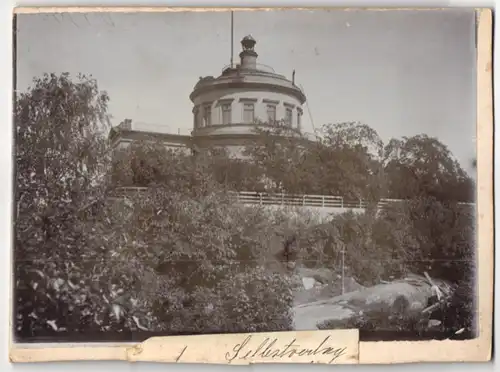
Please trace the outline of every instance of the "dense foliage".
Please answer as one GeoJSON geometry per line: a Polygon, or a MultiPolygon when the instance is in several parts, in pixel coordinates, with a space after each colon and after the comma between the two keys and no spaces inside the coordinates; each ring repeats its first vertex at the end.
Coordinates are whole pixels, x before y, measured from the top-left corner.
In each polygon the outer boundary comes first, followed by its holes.
{"type": "Polygon", "coordinates": [[[458,202],[471,202],[475,200],[475,190],[473,181],[462,168],[446,146],[435,138],[424,135],[419,135],[409,138],[404,137],[400,140],[392,139],[385,148],[385,170],[388,183],[388,194],[391,198],[400,199],[410,199],[418,196],[423,197],[433,197],[440,201],[458,202]]]}
{"type": "Polygon", "coordinates": [[[324,126],[319,136],[313,140],[296,132],[290,132],[289,128],[278,126],[274,128],[257,129],[257,140],[246,148],[245,154],[249,157],[249,165],[259,170],[269,178],[275,186],[274,191],[301,194],[341,195],[347,199],[364,199],[368,200],[379,199],[384,185],[382,181],[381,164],[378,160],[382,150],[382,143],[377,134],[368,126],[355,123],[343,123],[324,126]]]}
{"type": "Polygon", "coordinates": [[[107,129],[108,119],[106,112],[108,96],[98,90],[96,82],[87,76],[79,76],[75,83],[65,74],[58,76],[51,74],[34,80],[32,88],[17,97],[14,114],[16,150],[16,202],[14,266],[16,281],[16,329],[31,334],[38,329],[45,330],[58,329],[64,325],[54,323],[58,319],[67,319],[73,316],[84,324],[86,317],[96,315],[97,306],[92,297],[105,289],[94,285],[110,270],[102,261],[106,254],[106,250],[92,242],[96,227],[94,223],[105,200],[107,145],[104,135],[107,129]],[[79,288],[86,288],[83,295],[79,288]]]}
{"type": "Polygon", "coordinates": [[[15,334],[21,338],[81,333],[98,340],[105,334],[122,333],[136,330],[160,332],[167,334],[274,330],[291,329],[291,291],[287,275],[268,270],[269,260],[275,261],[270,249],[282,220],[259,208],[243,208],[236,204],[220,182],[227,170],[221,154],[213,150],[196,156],[168,150],[156,143],[142,143],[111,155],[107,139],[106,93],[99,92],[95,80],[81,75],[75,83],[65,74],[60,76],[48,75],[34,81],[34,87],[17,99],[15,112],[17,169],[15,264],[15,334]],[[146,192],[119,198],[112,197],[115,186],[149,186],[146,192]]]}
{"type": "Polygon", "coordinates": [[[140,330],[162,332],[166,334],[287,330],[292,328],[292,288],[290,267],[278,261],[338,270],[343,263],[347,274],[366,286],[413,272],[446,279],[460,285],[459,300],[455,300],[452,328],[472,324],[473,300],[475,212],[472,206],[459,203],[474,201],[474,184],[442,142],[424,135],[392,140],[385,146],[372,128],[361,123],[344,123],[324,126],[314,141],[281,125],[258,128],[255,141],[246,147],[240,159],[219,148],[188,151],[167,149],[162,143],[138,142],[125,149],[111,149],[106,138],[108,127],[107,96],[90,77],[80,76],[74,81],[65,75],[46,75],[33,81],[33,87],[18,97],[15,109],[16,137],[15,305],[15,328],[19,337],[44,336],[79,333],[101,338],[106,335],[140,330]],[[257,207],[244,207],[234,202],[233,190],[334,195],[371,202],[363,213],[348,212],[331,216],[325,220],[257,207]],[[375,205],[382,198],[406,199],[378,211],[375,205]],[[145,187],[143,191],[116,194],[117,186],[145,187]]]}

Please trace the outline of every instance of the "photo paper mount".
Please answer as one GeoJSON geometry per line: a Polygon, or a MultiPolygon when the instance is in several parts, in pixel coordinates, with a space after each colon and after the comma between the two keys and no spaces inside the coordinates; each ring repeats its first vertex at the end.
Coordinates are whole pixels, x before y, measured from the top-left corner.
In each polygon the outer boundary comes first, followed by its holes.
{"type": "MultiPolygon", "coordinates": [[[[333,364],[382,364],[424,362],[475,362],[491,360],[493,299],[493,231],[493,151],[492,66],[492,11],[488,9],[476,9],[478,26],[477,31],[477,216],[477,272],[479,336],[475,339],[460,341],[431,341],[359,342],[359,330],[337,330],[208,335],[153,337],[141,343],[96,343],[74,344],[69,343],[33,344],[14,343],[11,336],[9,357],[11,362],[32,362],[97,360],[140,361],[174,363],[246,364],[263,363],[310,363],[333,364]]],[[[227,11],[278,10],[283,8],[174,8],[118,7],[104,8],[78,7],[64,8],[46,7],[30,8],[14,8],[14,14],[38,13],[119,12],[216,11],[227,11]]],[[[292,8],[299,10],[320,10],[320,8],[292,8]]],[[[374,8],[370,11],[388,11],[396,9],[380,9],[374,8]]],[[[334,9],[339,11],[360,10],[359,9],[334,9]]]]}

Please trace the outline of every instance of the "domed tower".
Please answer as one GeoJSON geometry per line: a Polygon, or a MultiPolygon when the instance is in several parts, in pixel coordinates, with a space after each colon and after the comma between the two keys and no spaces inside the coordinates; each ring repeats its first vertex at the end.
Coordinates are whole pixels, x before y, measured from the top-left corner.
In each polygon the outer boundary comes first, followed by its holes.
{"type": "Polygon", "coordinates": [[[211,145],[231,147],[241,147],[255,136],[255,126],[263,127],[276,125],[283,123],[293,129],[301,132],[301,119],[303,112],[302,105],[306,102],[306,97],[300,88],[296,86],[294,81],[288,80],[285,76],[277,74],[271,67],[257,63],[258,54],[255,50],[256,41],[250,34],[241,40],[242,50],[239,55],[240,63],[235,66],[226,66],[219,77],[208,76],[200,78],[190,96],[193,106],[193,140],[197,145],[202,147],[211,145]]]}

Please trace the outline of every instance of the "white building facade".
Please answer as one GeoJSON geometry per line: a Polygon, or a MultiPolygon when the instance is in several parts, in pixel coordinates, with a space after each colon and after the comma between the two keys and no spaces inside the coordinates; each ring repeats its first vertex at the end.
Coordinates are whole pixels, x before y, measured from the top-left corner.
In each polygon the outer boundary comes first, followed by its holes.
{"type": "Polygon", "coordinates": [[[233,66],[227,66],[219,77],[208,76],[200,78],[189,97],[193,104],[192,112],[193,116],[191,135],[167,134],[152,130],[137,130],[129,120],[112,129],[110,136],[113,143],[121,147],[139,138],[149,137],[164,138],[166,146],[171,147],[189,146],[194,147],[223,146],[236,153],[255,137],[257,127],[268,127],[280,124],[288,127],[294,132],[302,132],[303,105],[306,101],[306,97],[300,88],[295,85],[294,76],[291,80],[274,72],[271,67],[257,63],[258,54],[255,50],[256,41],[250,36],[246,36],[241,42],[240,63],[233,66]]]}

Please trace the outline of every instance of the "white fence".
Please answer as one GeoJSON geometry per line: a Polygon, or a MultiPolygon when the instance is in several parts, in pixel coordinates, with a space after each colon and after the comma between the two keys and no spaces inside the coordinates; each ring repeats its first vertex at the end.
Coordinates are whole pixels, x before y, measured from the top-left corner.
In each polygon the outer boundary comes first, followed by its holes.
{"type": "MultiPolygon", "coordinates": [[[[298,195],[282,193],[276,193],[272,194],[252,192],[234,192],[234,196],[237,202],[244,204],[263,205],[301,206],[308,207],[334,208],[359,209],[363,209],[367,207],[367,202],[360,199],[356,200],[349,200],[340,196],[320,195],[305,195],[307,194],[298,195]]],[[[387,199],[379,202],[381,208],[388,203],[393,202],[401,202],[401,200],[391,200],[387,199]]]]}
{"type": "MultiPolygon", "coordinates": [[[[243,191],[239,192],[232,192],[231,194],[238,203],[249,205],[265,205],[288,206],[298,206],[324,208],[359,209],[363,209],[367,207],[367,202],[360,199],[356,200],[350,199],[346,199],[340,196],[322,195],[298,195],[282,193],[265,193],[243,191]]],[[[117,189],[117,196],[123,196],[146,191],[149,188],[143,187],[125,187],[117,189]]],[[[404,202],[404,200],[398,199],[381,199],[377,205],[380,210],[389,205],[404,202]]],[[[458,204],[473,206],[473,203],[460,203],[458,204]]]]}

